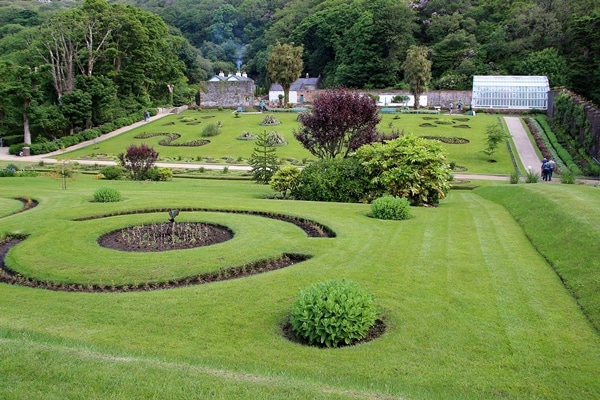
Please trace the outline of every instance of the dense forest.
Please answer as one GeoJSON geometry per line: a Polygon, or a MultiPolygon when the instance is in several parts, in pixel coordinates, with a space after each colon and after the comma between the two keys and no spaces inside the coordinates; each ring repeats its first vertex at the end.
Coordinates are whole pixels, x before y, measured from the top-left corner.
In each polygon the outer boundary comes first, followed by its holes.
{"type": "Polygon", "coordinates": [[[192,101],[205,80],[220,71],[231,72],[242,70],[254,79],[263,94],[270,84],[266,68],[269,52],[279,42],[303,46],[304,73],[322,76],[327,86],[406,89],[402,66],[411,45],[426,45],[432,65],[431,89],[471,89],[473,75],[502,74],[548,75],[552,87],[564,86],[595,102],[600,104],[600,5],[597,0],[179,0],[66,1],[2,1],[0,4],[0,136],[30,132],[34,140],[55,138],[94,126],[155,106],[187,104],[192,101]]]}

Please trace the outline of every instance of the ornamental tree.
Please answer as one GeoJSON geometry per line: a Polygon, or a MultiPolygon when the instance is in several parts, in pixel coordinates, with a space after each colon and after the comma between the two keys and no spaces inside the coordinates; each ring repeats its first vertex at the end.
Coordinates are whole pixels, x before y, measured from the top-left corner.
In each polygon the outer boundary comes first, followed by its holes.
{"type": "Polygon", "coordinates": [[[486,148],[482,151],[490,157],[490,161],[495,161],[493,156],[501,142],[509,137],[508,135],[504,133],[501,127],[497,124],[491,124],[486,127],[486,148]]]}
{"type": "Polygon", "coordinates": [[[374,196],[378,197],[389,195],[406,198],[413,205],[434,205],[445,197],[450,187],[450,169],[443,148],[439,142],[409,135],[404,136],[384,143],[375,143],[361,147],[356,153],[356,157],[361,161],[374,187],[374,196]]]}
{"type": "Polygon", "coordinates": [[[119,154],[119,159],[121,166],[125,168],[133,180],[143,180],[150,169],[158,159],[159,153],[157,152],[151,147],[144,143],[139,146],[134,144],[127,147],[126,152],[119,154]]]}
{"type": "Polygon", "coordinates": [[[303,66],[302,56],[303,50],[303,46],[293,46],[293,44],[282,44],[278,43],[271,51],[268,57],[266,65],[269,77],[275,82],[280,83],[284,91],[284,104],[288,105],[289,97],[289,91],[292,83],[296,81],[302,72],[303,66]]]}
{"type": "Polygon", "coordinates": [[[417,110],[420,106],[420,95],[426,91],[431,79],[431,70],[432,62],[427,59],[428,51],[427,47],[421,46],[411,46],[407,53],[407,57],[403,65],[405,76],[405,81],[410,85],[410,92],[415,96],[414,107],[417,110]]]}
{"type": "Polygon", "coordinates": [[[262,131],[264,132],[259,134],[256,142],[256,146],[253,151],[249,163],[253,170],[251,170],[253,179],[256,183],[263,184],[268,184],[275,172],[279,170],[279,164],[276,152],[276,148],[268,143],[268,135],[266,131],[262,131]]]}
{"type": "Polygon", "coordinates": [[[298,119],[302,126],[300,130],[294,131],[294,135],[301,144],[315,156],[322,159],[326,158],[347,157],[351,151],[358,149],[362,145],[382,139],[382,135],[377,131],[377,125],[380,121],[377,107],[373,98],[357,92],[352,92],[343,88],[338,88],[333,90],[325,91],[314,100],[312,111],[300,114],[298,119]]]}

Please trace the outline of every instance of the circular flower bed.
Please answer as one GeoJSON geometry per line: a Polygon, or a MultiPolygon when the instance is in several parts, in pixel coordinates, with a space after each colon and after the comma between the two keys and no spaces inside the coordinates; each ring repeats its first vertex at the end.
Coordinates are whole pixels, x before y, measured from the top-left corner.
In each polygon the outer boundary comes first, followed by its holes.
{"type": "Polygon", "coordinates": [[[211,245],[227,241],[233,238],[233,232],[224,226],[195,222],[183,222],[181,223],[155,223],[144,225],[133,226],[110,232],[101,236],[97,241],[101,246],[117,250],[136,252],[152,252],[192,248],[211,245]]]}

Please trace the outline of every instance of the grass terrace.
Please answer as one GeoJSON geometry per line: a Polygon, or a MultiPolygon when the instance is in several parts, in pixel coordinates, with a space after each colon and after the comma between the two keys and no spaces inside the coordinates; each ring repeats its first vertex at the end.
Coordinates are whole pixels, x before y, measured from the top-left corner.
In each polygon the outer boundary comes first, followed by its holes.
{"type": "MultiPolygon", "coordinates": [[[[489,184],[472,191],[454,191],[436,208],[412,208],[413,217],[406,221],[383,221],[368,217],[369,205],[267,200],[270,188],[245,181],[181,179],[165,182],[100,181],[81,174],[63,192],[59,181],[46,177],[0,179],[0,236],[25,238],[6,253],[5,264],[25,279],[56,283],[56,291],[0,282],[0,397],[4,399],[74,398],[369,399],[596,399],[600,397],[599,255],[597,249],[600,232],[599,188],[590,186],[489,184]],[[298,290],[320,281],[343,278],[352,280],[374,293],[387,329],[379,339],[354,346],[331,349],[312,348],[287,340],[281,332],[298,290]],[[235,234],[231,240],[206,247],[153,253],[116,251],[99,246],[97,239],[105,233],[130,226],[168,221],[167,209],[182,209],[176,220],[214,223],[228,227],[235,234]],[[171,281],[209,271],[227,273],[227,268],[278,256],[284,253],[304,254],[311,258],[274,271],[234,279],[155,290],[111,291],[111,287],[171,281]],[[280,214],[317,222],[334,231],[336,237],[311,237],[294,223],[262,216],[258,213],[280,214]],[[96,188],[109,185],[121,191],[123,200],[115,203],[91,203],[96,188]],[[17,214],[18,198],[35,199],[40,205],[17,214]],[[65,291],[58,288],[101,285],[106,291],[65,291]]],[[[118,152],[128,143],[119,138],[97,145],[118,152]]],[[[158,127],[177,115],[156,122],[158,127]]]]}
{"type": "MultiPolygon", "coordinates": [[[[105,141],[99,142],[85,148],[65,153],[56,157],[62,159],[116,160],[118,154],[123,153],[128,145],[146,143],[154,147],[159,153],[161,162],[194,163],[232,165],[237,164],[246,165],[255,146],[255,140],[237,140],[245,131],[256,134],[265,130],[269,132],[274,130],[282,134],[288,144],[277,148],[277,155],[283,164],[305,165],[316,159],[293,137],[293,131],[301,126],[296,120],[298,113],[240,113],[238,117],[229,110],[202,110],[200,111],[187,111],[178,115],[170,115],[137,128],[105,141]],[[201,136],[204,126],[221,121],[218,135],[205,138],[201,136]],[[272,115],[282,123],[278,125],[268,126],[259,125],[266,115],[272,115]],[[168,133],[181,135],[168,146],[159,144],[168,133]],[[177,144],[202,140],[207,139],[210,143],[199,146],[185,146],[177,144]]],[[[498,162],[489,162],[489,158],[482,151],[485,147],[486,127],[491,124],[504,124],[499,116],[484,115],[473,117],[458,115],[397,115],[383,114],[379,127],[382,132],[388,134],[394,131],[409,133],[419,136],[448,138],[442,142],[448,154],[449,161],[454,161],[460,168],[461,172],[508,175],[514,168],[506,145],[500,145],[494,157],[498,162]]]]}

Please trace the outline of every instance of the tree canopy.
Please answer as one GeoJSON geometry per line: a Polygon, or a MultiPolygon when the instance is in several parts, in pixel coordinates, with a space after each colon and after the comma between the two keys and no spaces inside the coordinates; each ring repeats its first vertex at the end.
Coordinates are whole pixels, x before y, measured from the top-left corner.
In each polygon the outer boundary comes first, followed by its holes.
{"type": "MultiPolygon", "coordinates": [[[[185,81],[195,85],[220,71],[231,72],[239,69],[248,74],[264,93],[274,80],[269,74],[266,61],[277,42],[302,45],[302,69],[297,75],[320,76],[327,88],[340,86],[365,89],[407,89],[410,80],[404,68],[410,46],[426,46],[431,64],[431,88],[470,90],[473,75],[549,74],[551,85],[563,85],[596,103],[600,103],[600,60],[598,48],[600,4],[597,0],[524,1],[512,2],[493,0],[412,0],[408,1],[384,0],[133,0],[115,2],[103,0],[86,0],[82,2],[19,2],[19,8],[10,5],[0,8],[0,58],[27,67],[50,66],[39,84],[47,111],[51,91],[58,97],[77,88],[76,76],[108,77],[120,101],[112,111],[95,112],[100,106],[94,102],[92,123],[121,110],[131,113],[142,102],[144,107],[171,102],[167,85],[175,85],[173,101],[176,105],[188,103],[191,97],[185,81]],[[62,50],[54,38],[64,39],[62,50]],[[50,50],[62,57],[53,61],[50,50]]],[[[39,124],[31,112],[34,139],[39,124]]]]}
{"type": "Polygon", "coordinates": [[[323,159],[327,158],[344,157],[362,145],[381,139],[377,129],[380,118],[374,99],[368,96],[342,88],[338,88],[321,93],[315,100],[311,111],[299,115],[298,119],[302,126],[299,130],[295,131],[294,135],[301,144],[315,156],[323,159]]]}
{"type": "Polygon", "coordinates": [[[411,93],[415,96],[414,104],[414,108],[418,109],[420,105],[419,99],[421,94],[426,91],[431,79],[431,68],[432,62],[427,57],[428,48],[424,47],[411,46],[408,51],[406,60],[403,65],[406,80],[409,85],[411,93]]]}
{"type": "Polygon", "coordinates": [[[289,101],[289,93],[292,83],[298,79],[303,68],[302,56],[303,46],[295,46],[292,44],[285,44],[277,43],[270,52],[267,61],[266,66],[269,76],[274,82],[278,82],[283,87],[284,95],[284,104],[287,105],[289,101]]]}
{"type": "Polygon", "coordinates": [[[188,91],[185,74],[186,66],[177,55],[185,39],[169,32],[169,28],[159,16],[135,7],[111,4],[104,0],[85,0],[80,7],[57,12],[35,20],[38,26],[29,27],[30,18],[24,19],[23,14],[0,14],[0,19],[12,24],[17,21],[25,24],[19,29],[11,29],[0,37],[0,49],[9,42],[5,53],[0,53],[0,60],[4,60],[3,77],[12,83],[0,86],[6,105],[2,107],[7,120],[0,128],[0,134],[8,135],[22,132],[24,144],[40,138],[52,139],[94,126],[98,126],[121,117],[127,117],[151,106],[170,105],[172,101],[167,85],[181,87],[184,98],[175,100],[188,104],[192,95],[188,91]]]}

